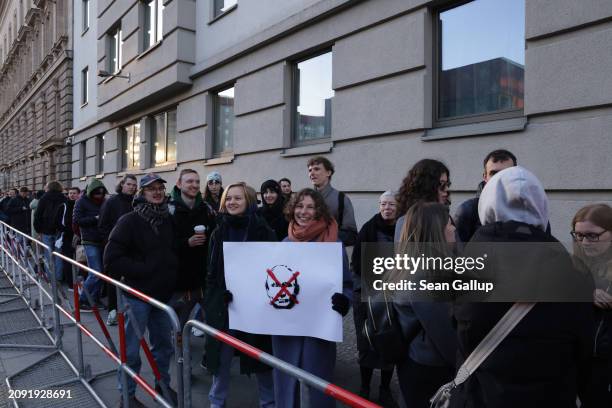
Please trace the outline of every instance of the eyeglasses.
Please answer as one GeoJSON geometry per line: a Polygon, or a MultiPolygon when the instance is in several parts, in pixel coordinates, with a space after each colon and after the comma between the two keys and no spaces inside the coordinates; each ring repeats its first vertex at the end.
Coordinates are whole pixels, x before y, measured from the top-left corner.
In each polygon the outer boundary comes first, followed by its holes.
{"type": "Polygon", "coordinates": [[[447,189],[451,189],[450,188],[452,184],[450,181],[445,181],[447,182],[439,182],[438,188],[441,190],[447,189]]]}
{"type": "Polygon", "coordinates": [[[165,187],[161,187],[157,188],[146,188],[143,190],[153,193],[163,193],[167,190],[166,189],[165,187]]]}
{"type": "Polygon", "coordinates": [[[216,180],[211,180],[206,183],[209,185],[220,184],[222,183],[216,180]]]}
{"type": "Polygon", "coordinates": [[[601,236],[607,232],[607,230],[605,230],[600,233],[583,233],[572,231],[570,233],[574,240],[578,242],[582,242],[585,238],[588,242],[598,242],[601,236]]]}

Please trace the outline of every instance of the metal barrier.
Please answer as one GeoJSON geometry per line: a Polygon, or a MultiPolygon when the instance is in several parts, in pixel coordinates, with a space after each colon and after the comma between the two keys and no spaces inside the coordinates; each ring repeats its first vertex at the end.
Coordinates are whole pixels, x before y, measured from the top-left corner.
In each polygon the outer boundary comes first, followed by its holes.
{"type": "MultiPolygon", "coordinates": [[[[299,382],[318,390],[340,402],[352,407],[361,408],[380,408],[380,406],[374,403],[320,378],[304,370],[262,351],[223,332],[201,322],[196,320],[189,320],[185,325],[183,332],[183,336],[187,337],[192,327],[196,327],[217,340],[226,344],[256,360],[281,371],[298,379],[299,382]]],[[[185,387],[184,399],[184,406],[191,407],[191,369],[190,365],[191,359],[189,341],[183,342],[183,359],[188,362],[183,366],[183,383],[185,387]]]]}
{"type": "MultiPolygon", "coordinates": [[[[119,350],[119,356],[116,355],[116,349],[100,317],[93,298],[84,286],[81,286],[87,297],[109,344],[109,347],[103,345],[99,340],[95,340],[96,344],[119,365],[121,371],[122,395],[124,406],[129,406],[126,374],[130,376],[147,393],[156,401],[166,408],[170,408],[174,406],[169,402],[127,365],[125,322],[125,313],[130,314],[130,310],[124,302],[124,292],[128,293],[134,297],[166,313],[173,327],[173,335],[174,353],[177,373],[181,373],[183,364],[182,348],[182,334],[178,318],[174,310],[169,306],[152,298],[141,292],[110,277],[81,264],[57,252],[53,252],[54,255],[80,269],[94,275],[100,279],[117,287],[118,307],[117,313],[120,345],[119,350]]],[[[93,335],[81,322],[78,289],[78,283],[75,269],[73,268],[75,315],[74,320],[80,330],[77,330],[77,346],[79,350],[79,372],[83,374],[85,368],[83,359],[81,330],[93,339],[93,335]]],[[[160,381],[160,373],[146,343],[143,338],[143,334],[135,326],[131,325],[135,330],[141,345],[163,392],[168,396],[168,390],[165,383],[160,381]]],[[[183,408],[183,383],[181,374],[177,374],[177,387],[178,407],[183,408]]],[[[130,319],[135,320],[132,313],[130,319]]]]}

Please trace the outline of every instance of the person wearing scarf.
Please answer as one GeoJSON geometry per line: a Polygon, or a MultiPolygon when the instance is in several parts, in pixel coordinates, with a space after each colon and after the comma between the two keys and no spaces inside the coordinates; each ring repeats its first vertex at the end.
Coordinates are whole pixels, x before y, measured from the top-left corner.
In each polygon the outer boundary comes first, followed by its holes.
{"type": "Polygon", "coordinates": [[[279,241],[281,241],[288,235],[288,223],[283,212],[286,202],[280,186],[275,180],[266,180],[261,186],[260,192],[262,199],[262,206],[258,209],[257,214],[264,218],[268,224],[275,232],[279,241]]]}
{"type": "MultiPolygon", "coordinates": [[[[229,185],[222,194],[220,202],[218,224],[210,237],[209,250],[209,262],[206,281],[206,292],[204,298],[205,319],[207,324],[268,353],[272,352],[270,336],[229,330],[228,315],[228,304],[233,301],[233,294],[226,289],[224,267],[223,242],[273,242],[277,240],[274,232],[263,219],[256,215],[256,196],[250,187],[243,183],[235,183],[229,185]]],[[[205,366],[213,376],[213,382],[208,397],[212,408],[225,406],[229,387],[231,362],[235,353],[235,349],[207,335],[204,358],[205,366]]],[[[273,378],[270,367],[240,353],[240,363],[241,373],[249,375],[255,372],[258,382],[260,408],[271,408],[275,407],[273,378]]]]}
{"type": "MultiPolygon", "coordinates": [[[[163,303],[168,303],[174,291],[178,277],[178,260],[173,224],[169,214],[163,178],[154,173],[148,173],[140,181],[140,189],[134,201],[134,211],[126,214],[120,218],[111,232],[104,253],[104,269],[115,279],[124,278],[127,285],[163,303]]],[[[169,364],[173,352],[171,323],[165,312],[125,292],[123,298],[134,314],[128,314],[125,326],[126,340],[127,365],[138,374],[140,370],[139,339],[133,326],[138,325],[141,334],[148,330],[152,353],[168,391],[163,393],[164,398],[176,406],[176,393],[169,388],[170,380],[169,364]]],[[[134,381],[126,374],[129,399],[129,406],[143,406],[135,397],[136,386],[134,381]]],[[[156,381],[156,391],[161,392],[164,387],[156,381]]],[[[118,376],[119,388],[121,390],[121,372],[118,376]]]]}
{"type": "MultiPolygon", "coordinates": [[[[282,241],[286,242],[340,242],[338,235],[338,225],[331,215],[321,194],[312,189],[305,189],[300,191],[286,209],[287,218],[290,219],[288,230],[288,237],[282,241]]],[[[328,381],[332,381],[336,357],[336,343],[317,338],[302,336],[272,336],[273,351],[275,356],[291,364],[307,371],[328,381]]],[[[274,370],[275,396],[278,407],[300,407],[299,383],[297,379],[278,370],[274,370]]],[[[332,309],[344,316],[349,312],[353,283],[346,254],[343,250],[343,293],[335,293],[330,300],[321,300],[329,302],[332,309]]],[[[334,399],[325,395],[319,391],[309,388],[309,405],[319,408],[335,407],[334,399]]]]}
{"type": "Polygon", "coordinates": [[[353,311],[361,377],[360,396],[369,399],[370,395],[370,384],[374,369],[381,369],[381,376],[378,399],[378,403],[385,407],[393,407],[397,406],[391,393],[390,384],[393,374],[394,364],[384,364],[381,360],[379,355],[371,349],[368,342],[363,333],[363,329],[367,316],[366,303],[361,301],[361,287],[362,243],[371,243],[382,242],[393,243],[397,212],[396,192],[386,191],[379,198],[379,211],[368,221],[363,226],[359,232],[352,254],[351,261],[352,268],[355,276],[353,302],[353,311]]]}

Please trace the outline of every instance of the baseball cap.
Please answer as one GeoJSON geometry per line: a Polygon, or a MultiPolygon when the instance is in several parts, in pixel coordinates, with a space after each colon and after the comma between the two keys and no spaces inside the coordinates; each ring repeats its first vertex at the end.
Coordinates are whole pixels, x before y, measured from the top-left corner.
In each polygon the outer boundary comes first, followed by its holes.
{"type": "Polygon", "coordinates": [[[160,176],[155,173],[148,173],[141,178],[140,183],[140,188],[143,188],[157,181],[164,183],[166,183],[166,180],[162,179],[160,176]]]}

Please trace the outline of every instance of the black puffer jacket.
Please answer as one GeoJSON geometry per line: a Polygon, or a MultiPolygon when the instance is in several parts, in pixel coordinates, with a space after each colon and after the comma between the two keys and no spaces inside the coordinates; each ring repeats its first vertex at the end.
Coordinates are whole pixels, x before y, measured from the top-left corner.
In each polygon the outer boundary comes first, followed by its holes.
{"type": "Polygon", "coordinates": [[[190,247],[188,243],[189,238],[194,235],[194,227],[197,225],[203,225],[207,227],[207,236],[210,236],[215,227],[215,218],[213,211],[207,203],[203,201],[200,192],[197,197],[194,208],[190,208],[182,201],[180,190],[175,186],[171,195],[170,212],[173,217],[175,228],[175,239],[178,247],[179,263],[179,276],[176,290],[192,290],[197,288],[201,288],[205,289],[205,282],[207,266],[207,260],[208,246],[206,242],[203,246],[190,247]]]}
{"type": "Polygon", "coordinates": [[[162,302],[168,302],[175,288],[178,274],[178,262],[174,240],[174,228],[170,218],[166,218],[162,225],[158,227],[159,234],[155,233],[151,225],[135,212],[131,212],[121,217],[112,231],[104,252],[104,268],[115,280],[125,276],[126,284],[162,302]]]}
{"type": "Polygon", "coordinates": [[[104,245],[105,238],[98,227],[100,212],[103,203],[98,204],[92,200],[91,196],[94,191],[102,187],[107,194],[107,190],[99,180],[93,179],[87,187],[86,194],[77,200],[73,214],[73,222],[80,227],[81,239],[84,244],[99,245],[104,245]]]}
{"type": "MultiPolygon", "coordinates": [[[[503,408],[528,407],[576,407],[577,392],[589,378],[589,365],[592,348],[593,311],[589,303],[538,303],[521,321],[466,382],[456,389],[450,406],[475,408],[488,407],[503,408]]],[[[458,367],[470,354],[510,307],[510,303],[469,303],[455,305],[454,316],[456,320],[459,343],[458,367]]],[[[555,238],[538,228],[520,222],[511,221],[489,224],[479,228],[470,242],[558,242],[555,238]]],[[[559,277],[574,271],[568,254],[566,270],[559,270],[559,277]]],[[[536,262],[547,263],[546,257],[542,255],[541,259],[526,259],[532,268],[536,262]]]]}
{"type": "Polygon", "coordinates": [[[132,211],[132,204],[134,197],[121,192],[108,198],[101,206],[98,224],[98,229],[104,241],[107,240],[112,230],[121,216],[132,211]]]}
{"type": "Polygon", "coordinates": [[[29,235],[31,231],[31,211],[29,207],[30,201],[18,195],[13,197],[8,204],[6,213],[9,215],[10,221],[10,225],[14,228],[24,233],[29,235]]]}
{"type": "MultiPolygon", "coordinates": [[[[248,225],[236,225],[236,217],[222,214],[219,224],[211,236],[209,244],[209,263],[207,277],[207,286],[204,300],[205,308],[205,317],[207,324],[221,330],[228,330],[228,310],[223,298],[226,289],[223,252],[223,241],[231,241],[230,236],[243,235],[242,241],[269,242],[276,242],[276,235],[262,219],[254,214],[250,214],[248,225]]],[[[215,375],[218,371],[219,365],[220,341],[208,337],[206,343],[206,358],[208,370],[215,375]]],[[[271,336],[239,332],[239,339],[264,351],[272,354],[271,336]]],[[[241,355],[241,372],[245,374],[269,370],[269,367],[250,358],[245,355],[241,355]]]]}
{"type": "Polygon", "coordinates": [[[69,200],[60,192],[56,191],[48,191],[41,197],[34,215],[34,227],[37,232],[48,235],[54,235],[60,231],[58,220],[60,216],[59,211],[61,206],[69,200]]]}

